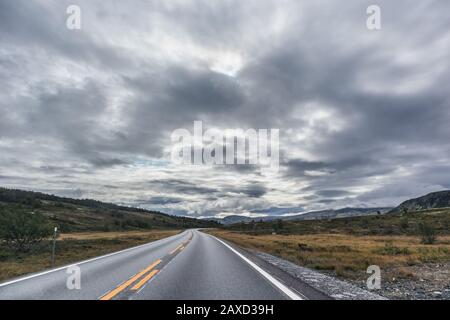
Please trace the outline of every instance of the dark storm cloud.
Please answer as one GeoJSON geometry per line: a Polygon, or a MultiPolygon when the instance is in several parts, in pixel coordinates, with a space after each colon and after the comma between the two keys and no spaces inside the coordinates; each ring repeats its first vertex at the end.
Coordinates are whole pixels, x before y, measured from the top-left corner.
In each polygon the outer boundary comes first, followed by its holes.
{"type": "Polygon", "coordinates": [[[32,97],[25,98],[17,110],[17,116],[21,118],[21,135],[30,139],[53,139],[57,138],[73,156],[84,160],[97,167],[113,166],[126,163],[125,161],[109,155],[110,151],[117,149],[122,145],[122,150],[126,151],[127,147],[124,142],[114,136],[114,132],[102,127],[99,118],[108,114],[107,99],[103,88],[95,82],[89,80],[79,88],[58,87],[54,92],[42,91],[40,87],[32,97]]]}
{"type": "Polygon", "coordinates": [[[242,190],[244,194],[248,196],[248,197],[259,198],[266,194],[268,189],[263,186],[253,185],[255,186],[250,186],[242,190]]]}
{"type": "MultiPolygon", "coordinates": [[[[219,113],[232,112],[242,104],[244,100],[243,92],[237,81],[222,74],[203,69],[191,68],[187,66],[171,66],[173,67],[157,69],[157,73],[147,74],[141,74],[134,78],[128,77],[124,77],[124,83],[140,95],[135,98],[140,99],[144,98],[147,100],[138,100],[137,108],[134,112],[148,112],[155,111],[172,116],[174,112],[181,112],[180,117],[191,115],[189,118],[194,119],[198,115],[204,113],[219,113]]],[[[135,120],[139,119],[136,115],[135,120]]],[[[147,118],[152,118],[147,115],[147,118]]]]}
{"type": "Polygon", "coordinates": [[[245,98],[243,91],[236,80],[221,74],[207,70],[178,65],[165,68],[155,68],[156,73],[148,74],[140,74],[135,77],[123,77],[124,85],[135,94],[127,102],[128,107],[124,110],[126,115],[128,140],[134,145],[139,145],[141,151],[153,156],[161,156],[163,145],[168,143],[170,132],[179,128],[185,128],[191,131],[195,120],[205,120],[205,127],[212,122],[207,119],[213,119],[213,124],[223,117],[233,114],[242,105],[245,98]]]}
{"type": "Polygon", "coordinates": [[[67,15],[65,13],[66,9],[70,4],[74,4],[77,1],[56,1],[51,4],[53,8],[31,1],[21,1],[2,1],[0,4],[0,34],[4,41],[8,46],[12,45],[28,47],[30,49],[40,48],[45,50],[47,54],[93,64],[97,65],[103,68],[117,67],[131,64],[126,59],[125,53],[119,48],[107,45],[106,42],[99,43],[91,37],[92,33],[80,31],[77,35],[72,34],[69,29],[65,28],[67,15]]]}
{"type": "Polygon", "coordinates": [[[268,190],[267,189],[266,187],[262,185],[258,185],[257,183],[254,183],[250,185],[245,187],[227,187],[222,189],[222,192],[226,194],[227,193],[241,194],[252,198],[259,198],[266,194],[268,190]]]}
{"type": "Polygon", "coordinates": [[[351,193],[347,191],[341,190],[320,190],[315,193],[318,195],[324,197],[334,198],[335,197],[340,197],[348,195],[352,194],[351,193]]]}
{"type": "Polygon", "coordinates": [[[306,161],[302,159],[293,159],[285,162],[284,165],[286,169],[285,175],[288,177],[291,176],[307,179],[316,180],[321,179],[321,176],[312,176],[308,175],[308,172],[315,171],[327,174],[327,178],[341,176],[357,173],[357,176],[364,177],[380,174],[386,174],[395,169],[393,165],[384,161],[384,155],[382,151],[374,150],[372,158],[368,156],[360,157],[362,156],[351,154],[346,154],[344,158],[337,160],[332,160],[330,157],[330,162],[310,161],[306,161]]]}
{"type": "Polygon", "coordinates": [[[190,182],[176,179],[169,179],[165,180],[154,180],[147,183],[148,187],[154,187],[173,192],[176,194],[197,195],[215,193],[219,191],[218,189],[200,186],[190,182]]]}
{"type": "Polygon", "coordinates": [[[152,197],[151,199],[147,200],[137,200],[135,203],[142,205],[161,205],[174,204],[183,202],[183,199],[179,198],[169,197],[165,197],[159,196],[161,197],[152,197]]]}
{"type": "Polygon", "coordinates": [[[316,202],[324,204],[328,204],[326,205],[331,204],[337,201],[336,200],[336,199],[323,199],[316,202]]]}
{"type": "Polygon", "coordinates": [[[265,186],[254,183],[244,187],[224,186],[216,187],[218,188],[203,187],[187,181],[176,179],[168,179],[166,180],[153,180],[146,183],[147,187],[173,192],[176,194],[180,194],[202,196],[208,196],[206,200],[213,201],[225,197],[243,196],[253,198],[259,198],[268,192],[265,186]]]}
{"type": "Polygon", "coordinates": [[[177,214],[208,215],[223,213],[265,213],[277,215],[331,206],[392,205],[413,195],[449,188],[450,138],[450,98],[447,87],[450,77],[448,1],[422,1],[411,8],[411,1],[378,1],[382,11],[382,29],[373,33],[365,27],[367,1],[347,1],[344,5],[331,0],[305,1],[245,1],[229,1],[213,4],[201,0],[169,3],[157,0],[107,3],[96,1],[7,1],[0,1],[0,160],[3,184],[31,189],[44,189],[62,193],[82,190],[72,196],[96,195],[104,200],[138,204],[143,200],[146,206],[177,214]],[[166,156],[170,151],[170,133],[177,128],[192,130],[193,120],[203,120],[205,128],[280,128],[281,166],[278,176],[265,176],[256,165],[223,166],[194,170],[190,166],[169,167],[166,156]],[[82,30],[70,31],[65,26],[66,6],[77,3],[82,8],[82,30]]]}

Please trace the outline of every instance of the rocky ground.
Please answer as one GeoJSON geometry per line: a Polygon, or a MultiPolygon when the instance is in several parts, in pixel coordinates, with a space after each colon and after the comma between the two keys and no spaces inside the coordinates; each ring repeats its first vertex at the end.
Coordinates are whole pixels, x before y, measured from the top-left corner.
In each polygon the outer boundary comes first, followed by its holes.
{"type": "Polygon", "coordinates": [[[256,251],[251,251],[261,259],[283,270],[292,276],[299,279],[336,300],[382,300],[387,299],[376,292],[372,292],[363,287],[359,287],[347,281],[344,281],[314,270],[302,267],[280,258],[269,254],[256,251]]]}
{"type": "MultiPolygon", "coordinates": [[[[376,290],[377,293],[390,299],[411,300],[450,300],[450,262],[442,264],[426,264],[419,266],[415,266],[403,268],[403,272],[407,273],[408,277],[398,279],[387,276],[383,277],[383,281],[381,285],[381,290],[376,290]]],[[[352,281],[353,283],[361,288],[366,288],[365,282],[362,280],[358,281],[352,281]]]]}
{"type": "Polygon", "coordinates": [[[345,279],[339,280],[336,275],[329,272],[319,272],[299,266],[277,257],[264,253],[254,251],[252,252],[265,261],[275,265],[319,290],[326,293],[335,299],[342,300],[369,300],[386,298],[396,300],[450,300],[450,262],[435,264],[426,264],[418,266],[402,267],[401,273],[399,270],[386,270],[382,276],[381,290],[368,290],[366,284],[366,279],[356,280],[345,279]],[[402,274],[403,277],[399,279],[391,276],[391,274],[402,274]]]}

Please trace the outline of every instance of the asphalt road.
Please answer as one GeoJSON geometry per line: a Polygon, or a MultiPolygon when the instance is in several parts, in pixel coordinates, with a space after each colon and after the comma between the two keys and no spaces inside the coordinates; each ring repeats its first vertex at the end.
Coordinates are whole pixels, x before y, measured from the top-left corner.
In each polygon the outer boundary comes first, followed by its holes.
{"type": "Polygon", "coordinates": [[[0,284],[0,299],[99,299],[103,300],[126,299],[146,300],[165,299],[176,300],[243,299],[247,300],[316,299],[325,297],[304,284],[261,262],[239,249],[219,239],[196,230],[189,230],[180,234],[137,247],[67,266],[31,275],[0,284]]]}

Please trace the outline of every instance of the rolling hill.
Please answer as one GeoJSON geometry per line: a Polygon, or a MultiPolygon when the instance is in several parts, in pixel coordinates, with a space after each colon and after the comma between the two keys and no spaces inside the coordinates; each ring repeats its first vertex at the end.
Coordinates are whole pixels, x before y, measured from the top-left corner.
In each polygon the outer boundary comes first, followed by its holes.
{"type": "Polygon", "coordinates": [[[52,225],[58,226],[61,232],[92,231],[114,231],[148,229],[178,229],[208,227],[215,227],[219,224],[213,221],[201,220],[192,218],[173,216],[165,214],[160,212],[150,211],[138,208],[120,206],[113,204],[87,199],[75,199],[67,198],[36,192],[0,188],[0,210],[28,210],[31,212],[42,214],[48,221],[52,225]]]}
{"type": "Polygon", "coordinates": [[[402,203],[391,211],[392,213],[408,211],[414,211],[430,209],[445,208],[450,208],[450,190],[446,190],[444,191],[434,192],[421,197],[416,198],[408,200],[402,203]]]}

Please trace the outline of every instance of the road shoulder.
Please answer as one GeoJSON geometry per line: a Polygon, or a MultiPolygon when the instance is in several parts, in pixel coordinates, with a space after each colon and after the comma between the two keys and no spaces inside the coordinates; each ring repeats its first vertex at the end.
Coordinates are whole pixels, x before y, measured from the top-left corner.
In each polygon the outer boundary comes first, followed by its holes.
{"type": "Polygon", "coordinates": [[[235,244],[220,238],[222,240],[253,262],[268,272],[284,284],[294,290],[307,299],[312,300],[384,300],[387,298],[363,289],[349,283],[318,272],[307,268],[302,267],[285,260],[266,253],[241,247],[235,244]]]}

